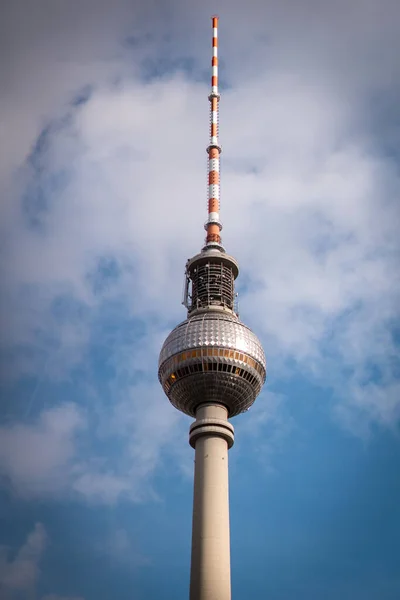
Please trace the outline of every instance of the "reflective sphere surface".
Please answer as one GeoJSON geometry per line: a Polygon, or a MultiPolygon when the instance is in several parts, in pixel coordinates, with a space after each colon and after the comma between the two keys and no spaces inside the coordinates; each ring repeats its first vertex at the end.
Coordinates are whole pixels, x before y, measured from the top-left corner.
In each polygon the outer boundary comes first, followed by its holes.
{"type": "Polygon", "coordinates": [[[212,310],[192,316],[175,328],[166,339],[160,352],[158,376],[165,392],[173,405],[186,414],[194,416],[198,405],[205,402],[216,402],[226,406],[231,417],[245,411],[252,405],[260,391],[266,376],[266,362],[263,349],[256,335],[233,314],[212,310]]]}

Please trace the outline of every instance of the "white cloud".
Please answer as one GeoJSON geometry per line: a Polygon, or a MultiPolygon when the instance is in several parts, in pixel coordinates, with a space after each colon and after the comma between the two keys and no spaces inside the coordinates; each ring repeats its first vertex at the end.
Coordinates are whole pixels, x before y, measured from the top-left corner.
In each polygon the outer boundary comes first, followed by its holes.
{"type": "MultiPolygon", "coordinates": [[[[8,558],[11,549],[4,546],[0,546],[0,593],[2,600],[26,600],[39,598],[36,594],[36,588],[40,578],[41,573],[40,564],[48,543],[48,535],[45,528],[42,523],[36,523],[33,529],[28,535],[25,541],[12,559],[8,558]]],[[[41,597],[41,600],[85,600],[80,596],[64,596],[56,594],[48,594],[41,597]]]]}
{"type": "Polygon", "coordinates": [[[70,403],[41,411],[35,421],[28,423],[17,422],[0,427],[0,476],[4,485],[17,495],[27,498],[37,498],[48,496],[80,499],[90,503],[115,504],[121,497],[138,503],[149,498],[158,499],[151,479],[157,470],[172,454],[184,463],[177,442],[185,433],[184,419],[163,399],[161,389],[153,386],[137,385],[130,388],[123,386],[119,389],[115,387],[111,406],[103,406],[96,411],[89,405],[84,413],[77,405],[70,403]]]}
{"type": "Polygon", "coordinates": [[[113,504],[122,497],[133,501],[140,502],[150,498],[156,501],[158,497],[152,481],[154,474],[173,456],[184,464],[176,440],[181,440],[186,431],[185,419],[170,406],[157,385],[136,385],[112,389],[113,405],[109,408],[103,408],[98,415],[99,422],[96,433],[98,454],[92,450],[92,457],[86,461],[82,460],[74,467],[72,489],[91,502],[113,504]],[[103,448],[111,448],[107,456],[100,450],[103,448]]]}
{"type": "MultiPolygon", "coordinates": [[[[184,260],[201,248],[205,213],[205,148],[207,141],[207,84],[200,83],[171,67],[181,57],[193,55],[197,80],[207,66],[208,6],[190,9],[190,20],[185,6],[170,31],[159,20],[147,42],[135,28],[141,23],[144,34],[152,24],[145,9],[134,19],[127,2],[117,2],[110,24],[108,10],[92,11],[92,2],[84,2],[79,27],[70,43],[72,23],[60,13],[52,25],[58,52],[52,56],[49,30],[44,44],[40,40],[43,24],[34,18],[28,33],[22,23],[16,40],[27,34],[35,40],[29,53],[15,52],[14,74],[7,72],[4,130],[10,146],[2,177],[3,201],[2,273],[8,289],[1,297],[8,376],[40,373],[43,379],[69,380],[75,367],[86,368],[88,388],[93,382],[87,356],[92,345],[105,347],[114,379],[109,383],[112,406],[94,390],[88,417],[72,405],[43,413],[33,425],[20,424],[4,427],[0,450],[0,467],[18,493],[57,493],[64,488],[92,501],[113,503],[122,496],[137,500],[154,493],[149,478],[162,463],[161,451],[167,446],[185,470],[186,461],[173,444],[174,434],[186,427],[164,399],[156,381],[157,351],[170,327],[185,317],[180,301],[184,260]],[[141,60],[146,58],[154,65],[164,56],[171,73],[148,80],[141,75],[141,60]],[[94,85],[88,101],[75,108],[67,104],[87,84],[94,85]],[[77,440],[85,424],[88,432],[84,455],[77,456],[77,440]],[[104,333],[99,324],[120,322],[120,334],[104,333]],[[102,444],[119,441],[117,456],[106,456],[102,444]],[[144,326],[143,336],[126,335],[133,322],[144,326]],[[139,37],[130,47],[121,43],[132,31],[139,37]],[[205,19],[204,29],[192,26],[200,17],[205,19]],[[51,456],[45,453],[46,444],[55,449],[51,456]],[[58,418],[65,421],[65,429],[58,429],[58,418]],[[145,383],[133,382],[138,373],[145,383]]],[[[389,139],[381,125],[384,114],[369,104],[374,95],[397,96],[394,56],[394,5],[385,1],[377,23],[371,6],[361,14],[361,3],[315,11],[306,1],[270,6],[267,21],[264,2],[221,13],[221,52],[227,66],[223,77],[230,85],[221,98],[223,242],[242,264],[240,306],[243,317],[263,339],[273,376],[284,373],[285,361],[294,358],[303,372],[336,389],[341,422],[350,427],[362,412],[368,421],[390,425],[398,416],[396,344],[391,331],[399,316],[398,170],[386,148],[389,139]],[[246,18],[253,24],[245,53],[241,44],[246,18]]]]}
{"type": "Polygon", "coordinates": [[[0,473],[7,481],[14,492],[23,495],[40,495],[44,493],[53,493],[62,491],[66,485],[66,475],[72,462],[76,457],[75,437],[85,424],[84,417],[74,404],[66,404],[43,412],[34,424],[17,423],[0,427],[0,473]]]}
{"type": "Polygon", "coordinates": [[[137,547],[131,536],[125,528],[113,528],[110,534],[98,544],[98,552],[102,555],[106,555],[108,559],[131,568],[134,568],[150,564],[151,560],[140,552],[137,547]]]}
{"type": "Polygon", "coordinates": [[[37,581],[40,574],[40,562],[47,543],[47,535],[44,526],[40,523],[36,523],[34,529],[28,536],[25,542],[19,549],[14,559],[9,560],[7,557],[8,553],[7,548],[2,547],[0,557],[0,590],[4,599],[20,597],[19,593],[24,593],[26,598],[33,597],[34,592],[37,581]]]}

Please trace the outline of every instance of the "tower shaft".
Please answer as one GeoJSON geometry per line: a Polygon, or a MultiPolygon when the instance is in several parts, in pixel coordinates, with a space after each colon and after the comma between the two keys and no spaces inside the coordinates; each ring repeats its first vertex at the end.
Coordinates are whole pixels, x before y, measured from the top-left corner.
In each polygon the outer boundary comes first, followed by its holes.
{"type": "Polygon", "coordinates": [[[229,505],[228,468],[228,450],[234,443],[233,427],[228,421],[227,409],[223,405],[211,404],[204,404],[197,409],[196,418],[190,429],[190,443],[195,449],[195,460],[193,514],[190,590],[190,600],[231,600],[229,505]]]}
{"type": "Polygon", "coordinates": [[[212,20],[213,33],[211,90],[209,95],[210,109],[210,137],[208,149],[208,216],[205,227],[207,233],[204,248],[186,263],[185,282],[183,303],[187,309],[187,319],[175,327],[167,337],[160,352],[158,376],[165,392],[173,406],[196,419],[190,426],[189,441],[195,452],[190,600],[231,600],[229,501],[228,478],[228,451],[234,443],[234,429],[228,419],[249,409],[259,393],[266,379],[266,363],[264,351],[256,335],[240,321],[236,308],[234,283],[240,270],[235,259],[227,254],[221,242],[220,201],[220,159],[219,130],[218,43],[218,17],[214,16],[212,20]]]}

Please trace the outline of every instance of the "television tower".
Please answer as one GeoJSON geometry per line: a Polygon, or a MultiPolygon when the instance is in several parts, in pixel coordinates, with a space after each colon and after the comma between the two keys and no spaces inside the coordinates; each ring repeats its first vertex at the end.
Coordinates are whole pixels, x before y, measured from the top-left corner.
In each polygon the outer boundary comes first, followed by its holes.
{"type": "Polygon", "coordinates": [[[184,304],[187,309],[187,319],[177,326],[167,337],[160,352],[158,378],[170,402],[178,409],[196,419],[190,426],[189,443],[195,450],[194,489],[190,591],[190,600],[231,600],[228,472],[228,451],[234,444],[234,429],[228,419],[250,409],[266,379],[266,361],[262,346],[255,334],[240,321],[235,305],[234,282],[239,272],[238,264],[233,257],[227,254],[221,243],[221,225],[219,211],[220,188],[219,167],[221,150],[218,137],[219,112],[218,69],[218,17],[213,15],[212,64],[211,91],[209,97],[211,113],[210,140],[208,148],[208,218],[205,224],[206,234],[205,245],[200,252],[186,262],[184,304]]]}

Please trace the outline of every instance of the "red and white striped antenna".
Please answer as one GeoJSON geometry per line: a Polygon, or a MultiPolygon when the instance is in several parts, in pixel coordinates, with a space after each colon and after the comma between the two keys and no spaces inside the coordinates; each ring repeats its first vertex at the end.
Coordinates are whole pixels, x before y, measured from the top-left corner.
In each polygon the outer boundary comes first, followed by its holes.
{"type": "Polygon", "coordinates": [[[212,19],[213,36],[212,39],[212,64],[211,91],[209,96],[210,106],[210,143],[207,149],[208,157],[208,219],[205,224],[205,228],[207,233],[206,240],[206,249],[214,247],[222,250],[220,232],[222,228],[219,215],[220,199],[220,157],[221,149],[218,138],[219,128],[219,103],[220,95],[218,89],[218,16],[214,15],[212,19]]]}

